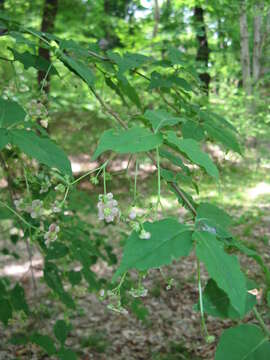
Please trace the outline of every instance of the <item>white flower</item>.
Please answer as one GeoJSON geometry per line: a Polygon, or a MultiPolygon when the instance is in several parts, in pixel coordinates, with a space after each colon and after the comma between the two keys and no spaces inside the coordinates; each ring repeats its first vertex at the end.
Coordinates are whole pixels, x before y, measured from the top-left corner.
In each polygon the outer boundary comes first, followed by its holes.
{"type": "Polygon", "coordinates": [[[113,198],[113,194],[111,192],[106,195],[107,200],[112,200],[113,198]]]}
{"type": "Polygon", "coordinates": [[[129,214],[129,218],[132,220],[134,220],[136,217],[136,211],[133,209],[132,209],[129,214]]]}
{"type": "Polygon", "coordinates": [[[40,123],[42,127],[47,128],[48,126],[48,119],[42,119],[44,120],[40,120],[40,123]]]}
{"type": "Polygon", "coordinates": [[[139,237],[142,239],[150,239],[151,237],[151,233],[146,231],[143,229],[140,234],[139,237]]]}

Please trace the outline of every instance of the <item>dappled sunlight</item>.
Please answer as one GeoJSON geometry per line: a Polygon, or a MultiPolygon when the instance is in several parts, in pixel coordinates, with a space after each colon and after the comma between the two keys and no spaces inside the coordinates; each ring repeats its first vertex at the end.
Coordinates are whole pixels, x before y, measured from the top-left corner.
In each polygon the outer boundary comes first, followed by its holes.
{"type": "MultiPolygon", "coordinates": [[[[31,276],[31,262],[27,261],[21,264],[15,264],[13,263],[5,265],[4,267],[0,269],[0,277],[3,276],[7,276],[17,278],[31,276]]],[[[43,261],[40,257],[39,259],[33,259],[32,262],[33,269],[33,273],[36,278],[38,278],[42,277],[43,273],[43,261]]]]}
{"type": "Polygon", "coordinates": [[[270,195],[270,183],[262,182],[261,182],[256,185],[256,186],[252,188],[247,190],[247,193],[250,199],[255,199],[259,196],[264,195],[270,195]]]}

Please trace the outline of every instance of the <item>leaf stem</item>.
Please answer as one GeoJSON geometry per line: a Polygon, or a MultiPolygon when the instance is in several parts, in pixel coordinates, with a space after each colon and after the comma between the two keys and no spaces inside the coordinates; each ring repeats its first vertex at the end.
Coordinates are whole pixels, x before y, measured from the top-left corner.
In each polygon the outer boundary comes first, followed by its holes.
{"type": "Polygon", "coordinates": [[[208,338],[209,336],[207,328],[205,321],[203,304],[202,289],[201,283],[200,266],[200,261],[197,257],[197,279],[198,283],[199,299],[199,303],[201,318],[201,324],[203,332],[204,332],[205,338],[208,338]]]}
{"type": "Polygon", "coordinates": [[[261,327],[264,332],[267,336],[269,339],[270,337],[270,331],[266,325],[262,317],[255,306],[253,309],[253,312],[261,327]]]}

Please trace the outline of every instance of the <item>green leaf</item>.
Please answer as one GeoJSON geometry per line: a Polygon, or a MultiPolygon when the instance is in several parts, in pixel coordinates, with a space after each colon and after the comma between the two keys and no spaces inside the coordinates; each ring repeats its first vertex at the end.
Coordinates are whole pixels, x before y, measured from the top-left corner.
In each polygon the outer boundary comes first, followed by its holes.
{"type": "Polygon", "coordinates": [[[75,352],[70,349],[65,348],[61,348],[57,355],[60,360],[77,360],[77,356],[75,352]]]}
{"type": "Polygon", "coordinates": [[[192,162],[204,168],[208,174],[218,180],[219,175],[217,167],[215,165],[207,154],[201,151],[198,144],[195,140],[191,139],[182,139],[178,138],[176,134],[172,131],[169,131],[165,134],[167,134],[167,141],[175,146],[183,153],[185,153],[192,162]]]}
{"type": "Polygon", "coordinates": [[[168,52],[168,57],[172,64],[173,65],[185,65],[186,63],[185,59],[184,61],[183,53],[176,48],[172,47],[169,47],[168,52]]]}
{"type": "Polygon", "coordinates": [[[0,298],[0,322],[1,320],[3,324],[6,325],[8,324],[8,320],[12,318],[12,308],[10,303],[7,299],[3,298],[0,298]]]}
{"type": "Polygon", "coordinates": [[[47,250],[46,260],[58,259],[64,257],[68,254],[69,250],[68,250],[67,246],[62,243],[58,241],[53,241],[47,250]]]}
{"type": "Polygon", "coordinates": [[[16,102],[11,100],[7,100],[0,98],[0,126],[3,127],[8,127],[10,126],[24,121],[26,114],[26,113],[22,107],[16,102]]]}
{"type": "Polygon", "coordinates": [[[107,56],[114,62],[118,65],[119,71],[121,73],[123,73],[129,70],[140,67],[141,66],[150,60],[150,58],[144,55],[137,53],[126,53],[121,56],[120,54],[111,51],[107,51],[107,56]]]}
{"type": "Polygon", "coordinates": [[[57,267],[54,263],[47,261],[46,263],[45,261],[44,274],[44,279],[47,285],[57,294],[60,299],[66,306],[70,308],[75,309],[75,304],[71,296],[64,290],[59,271],[57,267]]]}
{"type": "Polygon", "coordinates": [[[12,144],[18,146],[22,152],[23,152],[27,155],[36,159],[41,163],[46,165],[52,168],[56,168],[64,174],[72,175],[71,165],[69,160],[63,150],[58,147],[53,141],[48,138],[42,138],[36,135],[33,131],[19,130],[11,130],[10,133],[12,144]]]}
{"type": "MultiPolygon", "coordinates": [[[[217,317],[224,319],[228,318],[233,319],[239,319],[240,317],[239,313],[231,306],[229,297],[224,291],[219,288],[214,280],[210,279],[207,284],[203,292],[203,305],[204,311],[208,314],[212,316],[217,317]]],[[[242,317],[246,315],[252,308],[256,303],[256,296],[251,294],[247,293],[245,312],[242,317]]],[[[248,290],[254,289],[254,286],[248,286],[248,282],[247,285],[248,290]]],[[[199,309],[199,307],[197,304],[196,308],[199,309]]]]}
{"type": "Polygon", "coordinates": [[[267,304],[269,308],[270,306],[270,291],[268,291],[267,294],[267,304]]]}
{"type": "Polygon", "coordinates": [[[164,149],[162,146],[159,151],[159,155],[164,158],[165,158],[171,162],[173,164],[179,167],[188,175],[190,174],[190,171],[188,167],[184,165],[184,164],[181,158],[164,149]]]}
{"type": "Polygon", "coordinates": [[[127,241],[120,266],[112,278],[115,280],[125,272],[130,269],[145,270],[152,268],[157,268],[161,266],[170,264],[173,260],[183,256],[187,256],[190,252],[192,247],[192,234],[188,227],[180,223],[176,220],[172,218],[169,218],[152,223],[146,222],[144,226],[145,231],[150,232],[151,236],[150,239],[140,239],[138,232],[133,231],[127,241]]]}
{"type": "Polygon", "coordinates": [[[80,61],[73,59],[73,58],[62,53],[60,59],[68,68],[82,79],[89,87],[93,87],[94,85],[95,79],[93,74],[89,66],[85,64],[80,61]]]}
{"type": "Polygon", "coordinates": [[[203,123],[203,125],[202,125],[207,132],[211,138],[222,144],[228,149],[230,149],[240,154],[241,154],[241,150],[239,144],[235,135],[230,129],[223,124],[211,118],[203,123]]]}
{"type": "Polygon", "coordinates": [[[106,151],[111,150],[117,153],[134,153],[147,151],[151,150],[155,148],[161,144],[163,140],[161,134],[154,134],[148,130],[144,128],[138,127],[134,127],[127,130],[119,131],[117,132],[113,129],[108,130],[103,133],[101,137],[97,148],[93,156],[93,160],[97,159],[100,155],[106,151]]]}
{"type": "Polygon", "coordinates": [[[196,226],[200,231],[209,231],[214,233],[218,236],[222,238],[229,238],[232,236],[228,229],[232,222],[231,218],[224,210],[220,209],[214,205],[209,203],[202,203],[197,207],[196,226]]]}
{"type": "Polygon", "coordinates": [[[270,357],[270,344],[260,328],[254,325],[250,324],[244,324],[227,329],[222,333],[217,349],[215,357],[215,360],[268,360],[270,357]]]}
{"type": "Polygon", "coordinates": [[[157,110],[147,110],[143,115],[151,124],[155,133],[162,128],[166,126],[172,126],[177,124],[182,121],[181,118],[173,116],[165,110],[164,109],[161,109],[157,110]]]}
{"type": "Polygon", "coordinates": [[[23,64],[26,70],[31,67],[36,68],[34,69],[40,70],[45,72],[49,71],[51,75],[58,75],[58,73],[54,66],[46,59],[44,57],[31,54],[30,52],[26,51],[22,53],[17,52],[15,49],[9,48],[9,49],[13,54],[15,62],[16,61],[18,61],[23,64]]]}
{"type": "Polygon", "coordinates": [[[81,281],[82,278],[81,273],[80,271],[76,271],[72,270],[68,272],[68,277],[70,282],[72,286],[78,285],[81,281]]]}
{"type": "Polygon", "coordinates": [[[54,342],[52,338],[46,335],[42,335],[38,333],[34,333],[30,338],[30,341],[35,344],[41,347],[48,355],[52,355],[56,354],[56,348],[54,342]]]}
{"type": "Polygon", "coordinates": [[[30,312],[29,313],[29,308],[27,303],[25,297],[24,289],[18,284],[16,284],[14,288],[11,290],[10,295],[11,303],[13,307],[16,311],[20,311],[20,310],[24,311],[27,316],[30,312]]]}
{"type": "Polygon", "coordinates": [[[59,320],[55,323],[54,328],[54,332],[55,336],[59,341],[63,346],[65,342],[68,336],[68,335],[72,328],[70,324],[68,324],[63,320],[59,320]]]}
{"type": "Polygon", "coordinates": [[[204,139],[204,132],[201,126],[201,125],[194,121],[188,120],[187,119],[181,127],[183,137],[188,139],[189,138],[193,139],[197,141],[200,141],[204,139]]]}
{"type": "Polygon", "coordinates": [[[134,87],[132,87],[126,78],[122,74],[118,74],[117,76],[119,83],[119,85],[124,95],[125,94],[137,107],[141,108],[141,105],[139,97],[134,87]]]}
{"type": "Polygon", "coordinates": [[[10,141],[9,132],[5,129],[4,128],[0,128],[0,152],[10,141]]]}
{"type": "Polygon", "coordinates": [[[225,291],[230,300],[231,304],[240,315],[242,317],[245,312],[247,292],[245,275],[241,271],[238,259],[233,255],[229,255],[224,251],[224,247],[222,243],[216,239],[214,235],[208,232],[194,232],[193,237],[196,242],[196,255],[204,264],[211,278],[215,280],[219,288],[225,291]]]}

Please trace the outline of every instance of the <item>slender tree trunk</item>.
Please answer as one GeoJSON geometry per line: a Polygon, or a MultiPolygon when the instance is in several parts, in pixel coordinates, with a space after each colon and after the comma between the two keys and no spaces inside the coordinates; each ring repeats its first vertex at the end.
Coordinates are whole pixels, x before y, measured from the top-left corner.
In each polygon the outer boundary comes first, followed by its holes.
{"type": "Polygon", "coordinates": [[[158,32],[160,17],[160,12],[158,0],[154,0],[154,20],[155,22],[153,32],[153,36],[151,37],[155,38],[157,36],[158,32]]]}
{"type": "Polygon", "coordinates": [[[204,65],[206,69],[206,71],[200,74],[200,78],[204,86],[205,91],[208,96],[209,93],[209,86],[211,78],[210,77],[209,73],[207,72],[209,57],[210,50],[209,49],[207,35],[206,28],[204,20],[204,12],[203,8],[199,6],[195,6],[194,11],[194,16],[196,31],[196,36],[198,43],[198,48],[197,53],[196,60],[204,65]]]}
{"type": "MultiPolygon", "coordinates": [[[[44,4],[42,22],[41,27],[41,31],[44,32],[53,32],[54,29],[54,25],[58,7],[58,0],[45,0],[44,4]]],[[[47,60],[50,61],[50,54],[49,50],[44,48],[40,46],[39,49],[39,55],[43,57],[47,60]]],[[[39,70],[38,73],[38,83],[41,85],[46,75],[46,72],[39,70]]],[[[50,76],[48,73],[46,80],[46,85],[44,86],[44,90],[47,94],[49,93],[50,85],[50,76]]]]}
{"type": "Polygon", "coordinates": [[[252,70],[253,81],[254,85],[258,80],[260,75],[261,67],[261,51],[262,45],[261,47],[262,39],[262,18],[264,6],[264,5],[263,1],[255,5],[254,27],[254,33],[253,54],[253,72],[252,70]]]}
{"type": "Polygon", "coordinates": [[[241,2],[240,13],[240,29],[241,60],[242,71],[243,85],[244,89],[248,95],[251,95],[252,91],[251,84],[251,75],[250,62],[249,41],[248,27],[247,20],[246,5],[244,0],[241,2]]]}

